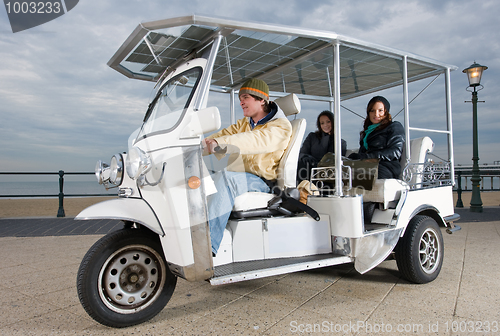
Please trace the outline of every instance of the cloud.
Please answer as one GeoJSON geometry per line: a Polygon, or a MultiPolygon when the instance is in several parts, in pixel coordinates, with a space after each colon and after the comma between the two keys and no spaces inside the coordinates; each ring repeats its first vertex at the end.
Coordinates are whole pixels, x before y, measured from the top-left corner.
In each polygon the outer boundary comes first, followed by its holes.
{"type": "MultiPolygon", "coordinates": [[[[360,1],[333,1],[317,7],[311,12],[304,15],[302,25],[312,28],[330,30],[341,34],[407,51],[458,66],[459,69],[451,74],[452,99],[455,142],[459,144],[460,150],[455,151],[456,162],[471,162],[472,142],[471,103],[464,104],[464,100],[471,100],[471,94],[465,91],[467,80],[461,70],[469,66],[475,60],[490,67],[483,75],[484,90],[479,93],[480,99],[487,102],[478,106],[481,161],[490,162],[500,159],[496,151],[498,140],[494,131],[499,125],[495,107],[500,101],[496,94],[500,52],[500,32],[498,28],[498,17],[499,4],[494,1],[475,2],[463,1],[380,1],[376,2],[360,1]]],[[[422,109],[428,102],[436,102],[443,95],[442,86],[433,85],[429,90],[435,91],[418,98],[410,108],[411,112],[416,108],[418,113],[427,113],[433,116],[440,110],[444,109],[444,100],[432,110],[422,109]]],[[[426,126],[432,126],[433,118],[421,118],[426,126]]]]}
{"type": "MultiPolygon", "coordinates": [[[[196,13],[212,16],[224,16],[238,20],[255,21],[333,31],[351,37],[397,48],[459,66],[459,70],[452,73],[453,121],[457,162],[470,162],[472,147],[471,115],[470,94],[464,90],[468,83],[461,71],[475,60],[490,67],[483,76],[484,88],[479,95],[486,103],[479,106],[481,160],[492,162],[499,159],[497,133],[500,126],[495,112],[499,103],[497,78],[500,65],[500,39],[496,15],[500,6],[495,0],[477,2],[417,0],[409,1],[321,1],[307,2],[296,0],[238,2],[230,0],[192,1],[107,1],[87,0],[79,3],[71,12],[46,24],[14,34],[10,30],[6,13],[0,10],[0,100],[0,142],[0,170],[92,170],[96,159],[106,159],[116,152],[126,150],[128,135],[139,126],[152,93],[153,83],[128,79],[105,64],[140,22],[196,13]]],[[[443,85],[435,83],[411,105],[412,115],[427,114],[419,125],[433,127],[433,116],[444,110],[443,85]]],[[[342,133],[350,148],[356,147],[362,120],[343,109],[342,133]]],[[[309,131],[314,131],[316,114],[329,107],[326,103],[311,104],[304,101],[303,116],[307,116],[309,131]]],[[[367,98],[362,97],[342,104],[363,116],[367,98]]],[[[400,91],[382,92],[390,98],[395,111],[402,107],[400,91]]],[[[415,97],[428,81],[411,84],[410,98],[415,97]]],[[[228,112],[227,98],[210,98],[216,104],[225,104],[219,108],[223,114],[228,112]]]]}

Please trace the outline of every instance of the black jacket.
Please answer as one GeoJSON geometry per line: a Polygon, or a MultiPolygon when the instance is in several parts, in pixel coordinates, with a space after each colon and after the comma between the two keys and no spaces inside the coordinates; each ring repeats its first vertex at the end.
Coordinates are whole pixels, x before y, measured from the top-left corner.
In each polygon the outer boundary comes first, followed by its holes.
{"type": "MultiPolygon", "coordinates": [[[[304,141],[300,150],[300,155],[306,154],[311,155],[319,162],[322,158],[327,152],[334,152],[334,137],[322,132],[321,133],[321,138],[319,139],[316,132],[310,132],[304,141]]],[[[344,156],[346,155],[347,147],[346,141],[342,139],[341,142],[341,155],[344,156]]]]}
{"type": "Polygon", "coordinates": [[[363,144],[363,135],[361,135],[359,153],[360,159],[375,158],[380,158],[378,178],[399,178],[401,171],[400,161],[405,140],[405,134],[403,126],[398,121],[394,121],[388,126],[380,131],[376,129],[370,133],[367,139],[368,146],[368,150],[366,150],[363,144]]]}

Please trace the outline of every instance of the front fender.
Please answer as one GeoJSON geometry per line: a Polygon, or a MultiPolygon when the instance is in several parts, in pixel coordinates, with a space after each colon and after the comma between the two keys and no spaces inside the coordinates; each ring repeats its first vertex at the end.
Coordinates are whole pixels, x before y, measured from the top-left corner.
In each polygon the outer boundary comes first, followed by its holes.
{"type": "Polygon", "coordinates": [[[75,218],[75,220],[108,219],[114,219],[135,222],[145,226],[163,237],[164,233],[163,230],[154,212],[145,200],[136,198],[120,198],[105,201],[95,204],[81,211],[75,218]]]}

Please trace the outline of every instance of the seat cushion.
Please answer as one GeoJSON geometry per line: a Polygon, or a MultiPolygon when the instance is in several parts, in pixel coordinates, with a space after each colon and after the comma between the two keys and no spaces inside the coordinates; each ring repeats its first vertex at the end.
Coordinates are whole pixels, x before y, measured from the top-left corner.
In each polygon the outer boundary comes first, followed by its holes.
{"type": "Polygon", "coordinates": [[[272,199],[275,196],[271,193],[255,192],[248,192],[236,197],[235,202],[233,207],[233,211],[245,211],[249,210],[267,208],[268,201],[272,199]]]}
{"type": "MultiPolygon", "coordinates": [[[[385,209],[387,209],[388,203],[399,199],[401,194],[402,190],[408,189],[408,185],[404,181],[396,179],[376,179],[372,190],[366,190],[360,189],[363,196],[363,202],[369,202],[382,203],[385,209]]],[[[356,194],[360,194],[360,192],[356,191],[356,194]]]]}

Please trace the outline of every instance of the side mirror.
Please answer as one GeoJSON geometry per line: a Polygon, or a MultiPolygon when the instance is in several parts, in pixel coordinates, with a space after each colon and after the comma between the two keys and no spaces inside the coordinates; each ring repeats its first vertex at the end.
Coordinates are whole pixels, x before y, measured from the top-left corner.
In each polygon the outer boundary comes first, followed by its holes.
{"type": "Polygon", "coordinates": [[[221,122],[219,110],[217,107],[213,106],[202,109],[192,114],[191,120],[188,124],[184,129],[182,133],[182,137],[193,137],[197,136],[213,131],[218,130],[221,126],[221,122]]]}

